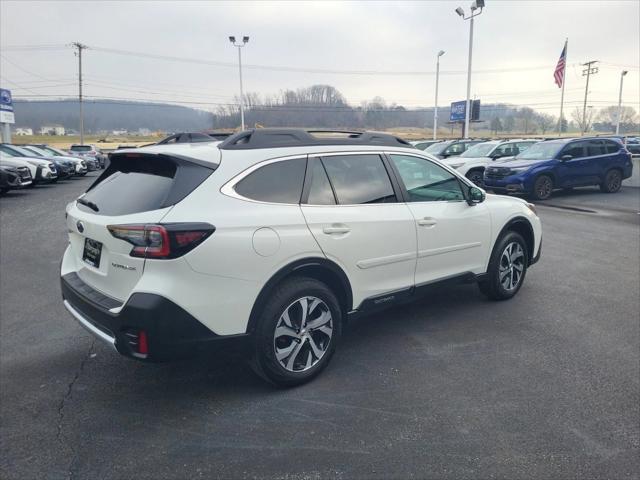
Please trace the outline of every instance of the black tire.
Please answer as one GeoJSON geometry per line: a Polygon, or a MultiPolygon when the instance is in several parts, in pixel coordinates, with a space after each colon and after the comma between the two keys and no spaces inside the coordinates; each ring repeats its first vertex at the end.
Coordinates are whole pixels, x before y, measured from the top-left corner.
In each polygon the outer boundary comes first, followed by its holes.
{"type": "MultiPolygon", "coordinates": [[[[505,300],[513,297],[519,290],[524,282],[529,261],[529,255],[527,245],[525,241],[521,235],[512,231],[508,231],[496,242],[490,260],[486,278],[478,283],[481,292],[490,299],[495,300],[505,300]],[[501,281],[501,264],[506,248],[514,243],[519,245],[522,252],[522,262],[517,264],[522,266],[522,270],[519,274],[516,285],[512,288],[507,288],[501,281]]],[[[515,265],[519,258],[511,262],[515,265]]]]}
{"type": "MultiPolygon", "coordinates": [[[[286,280],[275,289],[263,309],[254,332],[254,351],[251,366],[256,373],[264,379],[280,387],[290,387],[303,384],[309,381],[319,374],[328,364],[334,352],[341,335],[342,321],[342,311],[336,296],[323,282],[307,277],[295,277],[286,280]],[[327,310],[331,315],[332,334],[328,341],[320,345],[325,347],[324,352],[318,359],[311,355],[316,363],[304,370],[294,371],[285,368],[276,357],[276,342],[283,338],[286,342],[287,337],[279,337],[277,341],[274,336],[282,316],[285,311],[291,312],[291,323],[298,327],[295,316],[296,302],[304,297],[314,297],[322,301],[327,310]]],[[[312,349],[309,338],[301,337],[302,341],[291,339],[291,343],[281,350],[286,350],[289,346],[294,346],[293,354],[282,361],[288,362],[295,353],[296,357],[307,358],[312,349]],[[301,344],[298,349],[294,343],[301,344]]],[[[317,332],[314,334],[322,336],[321,341],[326,339],[326,334],[317,332]]],[[[297,332],[305,334],[306,328],[297,332]]],[[[313,330],[309,329],[308,337],[313,330]]]]}
{"type": "Polygon", "coordinates": [[[535,181],[533,186],[533,190],[531,193],[532,197],[537,200],[545,200],[551,197],[554,187],[553,180],[550,176],[546,175],[540,175],[535,181]]]}
{"type": "Polygon", "coordinates": [[[601,191],[605,193],[615,193],[621,190],[622,182],[622,175],[620,171],[616,169],[613,169],[608,171],[605,177],[604,181],[600,186],[601,191]]]}
{"type": "Polygon", "coordinates": [[[484,188],[484,180],[483,182],[484,171],[481,169],[476,169],[468,172],[467,171],[466,177],[470,180],[476,185],[481,188],[484,188]]]}

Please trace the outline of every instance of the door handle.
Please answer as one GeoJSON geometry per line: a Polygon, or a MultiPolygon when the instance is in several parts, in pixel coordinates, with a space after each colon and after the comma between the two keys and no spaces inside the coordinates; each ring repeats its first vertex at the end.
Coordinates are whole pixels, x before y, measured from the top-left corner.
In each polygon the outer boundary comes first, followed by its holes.
{"type": "Polygon", "coordinates": [[[351,229],[349,227],[343,226],[334,226],[330,227],[324,227],[323,229],[323,233],[328,234],[342,234],[349,233],[351,229]]]}
{"type": "Polygon", "coordinates": [[[437,222],[435,219],[428,217],[426,217],[418,221],[418,225],[423,226],[433,226],[437,224],[437,222]]]}

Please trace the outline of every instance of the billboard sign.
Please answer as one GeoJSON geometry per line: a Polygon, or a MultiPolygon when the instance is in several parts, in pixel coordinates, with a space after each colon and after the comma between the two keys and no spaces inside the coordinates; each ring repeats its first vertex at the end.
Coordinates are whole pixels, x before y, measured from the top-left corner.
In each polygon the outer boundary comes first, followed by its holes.
{"type": "Polygon", "coordinates": [[[10,90],[0,89],[0,123],[8,123],[12,124],[15,123],[14,111],[13,106],[11,94],[10,90]]]}
{"type": "MultiPolygon", "coordinates": [[[[450,113],[450,122],[464,122],[466,114],[466,101],[451,102],[450,113]]],[[[480,100],[472,100],[472,108],[470,121],[478,121],[480,117],[480,100]]]]}

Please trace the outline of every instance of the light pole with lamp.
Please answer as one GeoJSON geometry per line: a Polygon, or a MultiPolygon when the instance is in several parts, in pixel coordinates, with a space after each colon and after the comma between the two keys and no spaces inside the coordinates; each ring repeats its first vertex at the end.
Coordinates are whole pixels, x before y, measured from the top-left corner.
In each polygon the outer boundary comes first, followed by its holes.
{"type": "Polygon", "coordinates": [[[242,71],[241,48],[247,44],[249,40],[249,36],[243,36],[242,43],[236,43],[236,39],[235,36],[229,36],[229,40],[234,46],[238,48],[239,81],[240,85],[240,105],[241,125],[241,129],[243,132],[245,128],[244,115],[244,97],[243,92],[242,71]]]}
{"type": "Polygon", "coordinates": [[[456,13],[465,20],[470,20],[469,46],[468,61],[467,84],[467,90],[465,114],[465,128],[463,137],[466,138],[469,136],[469,130],[471,110],[470,99],[471,78],[472,60],[473,34],[474,18],[482,13],[485,4],[484,0],[475,0],[471,5],[471,14],[466,17],[464,10],[460,7],[455,9],[456,13]]]}
{"type": "Polygon", "coordinates": [[[619,99],[617,117],[615,134],[619,136],[619,132],[622,112],[622,96],[623,82],[624,76],[629,72],[625,70],[622,70],[620,80],[619,99]]]}
{"type": "Polygon", "coordinates": [[[438,109],[438,97],[439,75],[439,67],[440,57],[445,54],[446,51],[440,50],[437,55],[436,81],[435,90],[435,100],[434,117],[433,136],[433,140],[437,140],[437,131],[438,109]]]}

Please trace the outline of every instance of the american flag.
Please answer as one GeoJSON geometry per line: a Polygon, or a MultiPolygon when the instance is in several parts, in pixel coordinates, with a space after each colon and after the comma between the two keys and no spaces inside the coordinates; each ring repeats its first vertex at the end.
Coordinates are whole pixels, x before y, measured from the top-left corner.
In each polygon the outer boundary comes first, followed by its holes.
{"type": "Polygon", "coordinates": [[[566,53],[567,45],[565,41],[565,44],[554,72],[554,76],[555,82],[560,89],[562,86],[564,81],[564,77],[566,61],[566,53]]]}

